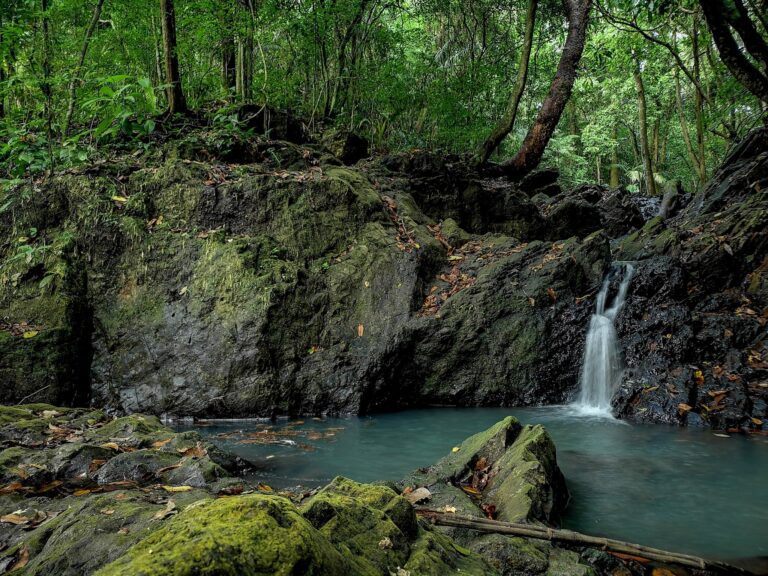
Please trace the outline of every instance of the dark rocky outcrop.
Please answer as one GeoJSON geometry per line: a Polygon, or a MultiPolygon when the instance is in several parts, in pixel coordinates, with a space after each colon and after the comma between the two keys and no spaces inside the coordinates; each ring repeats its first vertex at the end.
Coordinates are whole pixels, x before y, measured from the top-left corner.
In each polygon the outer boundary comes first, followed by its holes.
{"type": "Polygon", "coordinates": [[[637,201],[623,191],[588,185],[551,196],[542,191],[556,184],[553,172],[541,172],[518,184],[480,174],[459,157],[421,151],[361,161],[352,169],[318,145],[259,140],[228,143],[217,131],[197,131],[142,158],[128,155],[20,187],[30,198],[0,220],[1,244],[0,309],[0,399],[96,405],[120,411],[220,416],[363,412],[436,403],[460,405],[527,405],[568,401],[576,389],[585,331],[600,282],[612,259],[638,261],[628,301],[617,321],[630,372],[615,404],[622,417],[743,428],[759,427],[766,414],[766,357],[764,342],[768,289],[766,255],[766,131],[758,130],[732,153],[707,189],[667,218],[645,219],[637,201]]]}
{"type": "Polygon", "coordinates": [[[768,372],[765,325],[768,320],[768,259],[768,130],[756,130],[730,154],[710,184],[672,219],[652,219],[642,229],[617,242],[616,258],[638,261],[627,304],[619,319],[618,328],[628,365],[628,378],[615,399],[616,410],[623,417],[646,421],[706,425],[722,429],[747,430],[761,427],[767,416],[768,372]]]}

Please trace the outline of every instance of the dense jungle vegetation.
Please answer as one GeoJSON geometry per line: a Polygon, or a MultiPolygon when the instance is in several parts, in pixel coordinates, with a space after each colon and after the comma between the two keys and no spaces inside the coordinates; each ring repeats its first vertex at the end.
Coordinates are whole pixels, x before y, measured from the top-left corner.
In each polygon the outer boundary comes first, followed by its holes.
{"type": "Polygon", "coordinates": [[[732,144],[762,121],[766,97],[766,6],[764,0],[674,1],[585,0],[562,2],[555,0],[222,0],[3,0],[0,23],[0,167],[6,183],[32,174],[88,161],[112,143],[129,141],[142,147],[170,126],[166,112],[203,114],[223,129],[239,130],[235,106],[245,101],[287,110],[306,120],[310,131],[337,126],[365,135],[377,151],[436,148],[504,162],[519,152],[528,133],[544,127],[545,164],[557,164],[565,183],[597,182],[655,193],[669,181],[680,181],[686,190],[699,190],[732,144]]]}

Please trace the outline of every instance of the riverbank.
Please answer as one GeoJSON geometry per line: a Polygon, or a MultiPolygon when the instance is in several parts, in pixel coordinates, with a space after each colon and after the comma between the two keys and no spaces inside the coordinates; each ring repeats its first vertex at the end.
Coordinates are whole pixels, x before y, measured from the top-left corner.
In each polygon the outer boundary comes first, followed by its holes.
{"type": "Polygon", "coordinates": [[[291,573],[305,569],[317,574],[443,574],[458,570],[466,574],[617,574],[648,574],[657,564],[645,564],[586,548],[561,547],[547,542],[433,526],[415,515],[414,505],[451,514],[547,526],[557,522],[569,495],[548,433],[540,426],[522,426],[511,416],[445,451],[449,453],[437,463],[405,475],[398,482],[365,484],[339,477],[324,486],[300,492],[284,492],[258,480],[263,458],[251,463],[217,447],[195,432],[173,432],[151,416],[109,417],[102,412],[30,405],[12,408],[0,406],[0,571],[22,575],[145,574],[164,576],[192,574],[203,565],[222,574],[291,573]]]}

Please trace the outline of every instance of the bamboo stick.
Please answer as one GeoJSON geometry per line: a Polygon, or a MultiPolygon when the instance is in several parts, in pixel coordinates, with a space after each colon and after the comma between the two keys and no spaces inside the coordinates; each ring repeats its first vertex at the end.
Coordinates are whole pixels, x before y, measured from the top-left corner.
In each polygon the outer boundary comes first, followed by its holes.
{"type": "Polygon", "coordinates": [[[726,574],[739,574],[750,576],[751,572],[720,561],[707,560],[696,556],[672,552],[642,545],[606,538],[588,535],[573,531],[526,524],[504,522],[482,518],[472,518],[433,510],[421,509],[416,512],[436,525],[471,529],[482,532],[506,534],[523,537],[583,545],[608,551],[633,555],[653,560],[719,572],[726,574]]]}

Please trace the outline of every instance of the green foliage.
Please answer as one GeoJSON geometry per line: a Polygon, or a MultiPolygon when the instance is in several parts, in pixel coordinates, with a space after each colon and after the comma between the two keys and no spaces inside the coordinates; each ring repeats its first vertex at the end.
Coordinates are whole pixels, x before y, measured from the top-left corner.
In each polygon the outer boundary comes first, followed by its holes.
{"type": "MultiPolygon", "coordinates": [[[[474,151],[503,113],[517,68],[525,23],[527,0],[414,0],[262,1],[176,0],[178,50],[183,87],[191,107],[212,111],[213,130],[223,138],[250,139],[253,135],[239,120],[236,106],[245,100],[292,111],[307,120],[311,129],[334,125],[364,134],[378,151],[432,147],[463,153],[474,151]]],[[[642,70],[648,101],[648,128],[654,149],[654,170],[666,180],[679,179],[688,189],[701,186],[675,105],[675,75],[681,77],[682,117],[695,139],[699,119],[706,167],[711,171],[732,144],[764,116],[761,106],[724,69],[695,0],[646,2],[611,0],[600,5],[600,17],[593,18],[577,84],[544,162],[558,166],[567,184],[598,180],[608,182],[611,165],[617,168],[621,184],[636,185],[628,175],[643,170],[638,148],[638,103],[632,73],[636,60],[642,70]],[[701,110],[696,109],[696,86],[691,80],[695,66],[699,85],[707,97],[701,110]],[[694,33],[700,49],[694,55],[694,33]]],[[[45,15],[34,0],[7,0],[0,24],[0,172],[12,180],[87,161],[103,146],[127,145],[148,147],[158,131],[166,104],[159,8],[156,0],[106,2],[90,42],[82,70],[77,66],[95,1],[51,0],[45,15]],[[62,133],[72,85],[76,91],[72,130],[62,133]],[[46,70],[42,19],[50,21],[50,67],[46,70]],[[47,85],[51,91],[51,120],[49,129],[43,94],[47,85]]],[[[560,1],[540,0],[529,76],[514,129],[493,160],[506,159],[518,149],[550,87],[566,34],[560,1]]]]}

